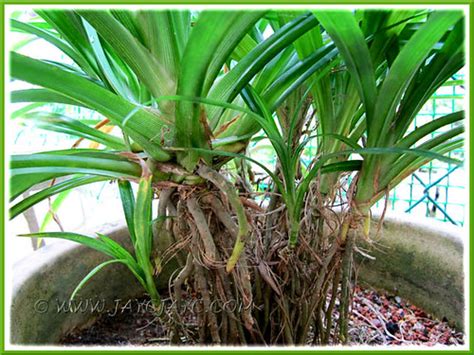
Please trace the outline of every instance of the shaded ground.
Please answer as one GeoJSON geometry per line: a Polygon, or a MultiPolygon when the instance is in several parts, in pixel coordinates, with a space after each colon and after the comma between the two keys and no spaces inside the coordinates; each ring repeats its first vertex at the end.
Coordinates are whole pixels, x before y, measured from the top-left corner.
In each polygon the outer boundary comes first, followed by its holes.
{"type": "MultiPolygon", "coordinates": [[[[354,299],[352,317],[349,324],[350,344],[387,345],[456,345],[463,344],[463,333],[449,326],[448,322],[434,319],[416,306],[412,305],[396,296],[392,296],[369,289],[361,289],[358,285],[354,291],[354,299]]],[[[169,339],[166,335],[166,330],[157,320],[149,307],[142,306],[147,301],[144,298],[110,313],[104,313],[88,328],[75,330],[63,338],[61,343],[65,345],[107,345],[122,346],[127,345],[142,346],[165,345],[169,344],[169,339]]],[[[193,330],[196,326],[193,315],[189,315],[190,337],[182,340],[188,345],[196,344],[192,339],[193,330]]]]}

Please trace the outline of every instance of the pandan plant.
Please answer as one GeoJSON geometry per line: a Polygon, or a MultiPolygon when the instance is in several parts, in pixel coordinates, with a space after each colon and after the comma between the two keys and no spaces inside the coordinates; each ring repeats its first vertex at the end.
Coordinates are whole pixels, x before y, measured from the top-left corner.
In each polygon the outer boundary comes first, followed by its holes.
{"type": "Polygon", "coordinates": [[[71,294],[75,296],[92,276],[112,263],[124,263],[141,283],[163,321],[168,322],[171,342],[178,344],[183,333],[191,336],[181,318],[181,304],[187,301],[184,285],[200,297],[198,342],[224,344],[324,344],[347,341],[353,255],[359,241],[369,239],[370,207],[412,172],[433,158],[460,164],[445,154],[462,144],[463,112],[456,112],[409,131],[413,119],[431,95],[464,65],[464,25],[462,12],[443,10],[388,10],[240,11],[208,10],[197,12],[181,10],[37,10],[38,18],[26,23],[11,19],[11,29],[48,41],[72,60],[72,64],[37,59],[11,52],[11,78],[34,84],[33,88],[11,92],[11,102],[30,104],[13,115],[35,122],[39,127],[61,132],[99,143],[101,148],[80,148],[11,156],[11,218],[51,196],[95,181],[116,181],[133,247],[130,251],[105,235],[95,237],[66,232],[34,233],[28,237],[61,238],[78,242],[107,254],[111,258],[91,271],[71,294]],[[96,127],[46,110],[41,103],[55,103],[85,107],[102,115],[103,120],[96,127]],[[169,281],[174,308],[165,313],[154,277],[171,258],[179,263],[179,269],[169,281]],[[251,158],[249,144],[264,139],[270,143],[278,160],[274,167],[251,158]],[[256,190],[252,167],[258,166],[271,178],[263,197],[256,190]],[[51,185],[19,201],[18,197],[34,185],[51,180],[51,185]],[[214,300],[221,304],[233,302],[241,306],[215,313],[210,310],[214,300]],[[308,142],[317,144],[317,152],[306,162],[308,142]],[[116,127],[120,137],[101,130],[104,125],[116,127]],[[171,246],[162,251],[160,240],[171,239],[171,246]],[[431,139],[431,133],[443,126],[446,132],[431,139]],[[159,199],[158,211],[152,211],[152,199],[159,199]],[[139,185],[136,194],[131,184],[139,185]]]}

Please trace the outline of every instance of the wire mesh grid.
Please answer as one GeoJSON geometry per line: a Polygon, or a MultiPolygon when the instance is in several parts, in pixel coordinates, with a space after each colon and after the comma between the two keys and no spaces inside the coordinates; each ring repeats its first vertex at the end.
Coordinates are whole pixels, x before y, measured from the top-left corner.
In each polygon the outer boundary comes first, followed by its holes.
{"type": "MultiPolygon", "coordinates": [[[[413,174],[409,176],[388,193],[388,200],[384,197],[376,203],[373,210],[381,212],[385,207],[395,213],[407,213],[422,217],[432,218],[458,225],[463,225],[465,217],[466,189],[465,168],[437,160],[433,160],[420,168],[413,174]]],[[[420,126],[432,120],[463,109],[465,93],[464,76],[462,72],[455,75],[428,100],[414,120],[408,132],[415,130],[420,126]]],[[[270,145],[261,141],[251,144],[251,150],[256,151],[252,156],[262,162],[266,162],[268,167],[274,166],[276,159],[275,154],[271,152],[270,145]]],[[[314,139],[309,142],[303,154],[308,164],[317,150],[314,139]]],[[[448,155],[452,158],[464,159],[464,148],[452,150],[448,155]]],[[[449,126],[443,127],[433,132],[427,139],[437,136],[460,123],[454,123],[449,126]]],[[[257,185],[260,191],[265,190],[267,186],[266,181],[262,181],[257,185]]],[[[349,184],[352,177],[348,176],[349,184]]]]}

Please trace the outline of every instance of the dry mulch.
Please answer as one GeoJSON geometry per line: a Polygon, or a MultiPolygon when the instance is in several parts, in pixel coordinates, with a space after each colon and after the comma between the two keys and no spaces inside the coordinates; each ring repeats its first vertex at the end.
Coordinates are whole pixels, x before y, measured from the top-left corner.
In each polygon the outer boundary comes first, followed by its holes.
{"type": "Polygon", "coordinates": [[[458,345],[463,344],[464,334],[449,326],[447,320],[441,321],[434,318],[422,310],[399,297],[377,292],[370,289],[363,289],[356,285],[354,292],[354,301],[352,310],[352,318],[350,322],[350,329],[351,343],[356,344],[381,345],[423,345],[427,346],[442,345],[458,345]]]}
{"type": "MultiPolygon", "coordinates": [[[[349,325],[350,345],[420,345],[430,346],[439,345],[458,345],[463,344],[464,334],[449,326],[447,321],[437,320],[419,308],[403,300],[399,297],[356,286],[354,292],[352,315],[349,325]]],[[[106,313],[101,315],[90,327],[83,329],[76,329],[62,339],[61,344],[70,346],[84,345],[143,346],[164,345],[169,344],[169,340],[166,336],[166,330],[157,321],[154,315],[149,308],[142,307],[138,313],[133,306],[123,310],[112,316],[106,313]]],[[[186,345],[193,345],[189,341],[186,345]]],[[[144,300],[136,300],[140,303],[144,300]]]]}

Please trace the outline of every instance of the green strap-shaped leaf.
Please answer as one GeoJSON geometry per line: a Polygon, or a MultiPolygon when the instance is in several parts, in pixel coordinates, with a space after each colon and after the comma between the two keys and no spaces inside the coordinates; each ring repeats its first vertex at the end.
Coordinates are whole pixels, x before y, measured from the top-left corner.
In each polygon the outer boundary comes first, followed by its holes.
{"type": "Polygon", "coordinates": [[[90,23],[99,34],[107,41],[147,87],[154,96],[167,95],[175,92],[175,82],[165,67],[155,59],[145,47],[108,11],[82,10],[76,11],[90,23]]]}
{"type": "Polygon", "coordinates": [[[61,39],[51,32],[32,25],[28,23],[22,22],[12,19],[11,24],[12,29],[17,30],[34,35],[45,40],[50,43],[56,47],[69,57],[81,68],[92,76],[94,76],[94,69],[92,68],[84,57],[66,42],[61,39]]]}
{"type": "Polygon", "coordinates": [[[152,179],[152,175],[144,175],[140,180],[138,189],[134,214],[134,226],[136,242],[135,243],[135,247],[137,254],[137,259],[139,263],[144,270],[150,269],[151,273],[151,265],[150,261],[152,242],[152,227],[151,223],[152,217],[152,188],[151,183],[152,179]]]}
{"type": "Polygon", "coordinates": [[[71,297],[71,300],[87,281],[105,266],[115,262],[120,262],[127,266],[144,288],[148,291],[148,286],[144,279],[144,275],[143,271],[129,252],[119,244],[110,238],[104,235],[99,235],[98,239],[75,233],[61,232],[47,232],[43,233],[37,233],[17,235],[20,237],[45,238],[57,238],[72,241],[91,248],[107,255],[113,258],[113,260],[107,261],[93,269],[79,284],[74,291],[71,297]]]}
{"type": "Polygon", "coordinates": [[[146,110],[137,107],[126,100],[118,96],[95,83],[73,73],[62,70],[52,65],[12,52],[11,57],[11,77],[50,89],[92,108],[102,114],[120,127],[128,116],[127,126],[122,128],[154,158],[160,161],[167,160],[171,157],[153,141],[160,134],[164,124],[158,116],[146,110]]]}
{"type": "Polygon", "coordinates": [[[115,92],[125,98],[132,102],[136,102],[135,98],[127,84],[126,78],[116,74],[109,61],[103,48],[99,37],[97,33],[94,28],[84,21],[84,27],[89,37],[90,42],[97,61],[103,75],[106,81],[115,92]]]}
{"type": "MultiPolygon", "coordinates": [[[[25,174],[15,175],[14,182],[10,184],[10,202],[16,198],[21,194],[37,184],[69,174],[70,173],[60,173],[53,171],[48,171],[43,173],[25,174]]],[[[92,149],[73,149],[69,150],[51,151],[42,154],[73,155],[75,154],[85,156],[90,156],[98,158],[100,157],[105,159],[123,161],[124,157],[118,155],[92,149]]]]}
{"type": "Polygon", "coordinates": [[[136,16],[136,12],[125,9],[111,9],[110,11],[113,16],[135,37],[142,43],[144,42],[139,32],[138,27],[136,16]]]}
{"type": "Polygon", "coordinates": [[[383,143],[392,124],[393,117],[405,90],[419,68],[426,59],[436,43],[445,35],[449,28],[453,26],[463,15],[461,11],[446,11],[442,10],[433,12],[428,18],[426,22],[421,26],[404,46],[393,63],[388,74],[383,83],[379,91],[379,97],[375,111],[375,116],[377,119],[372,122],[369,132],[367,142],[368,146],[378,146],[383,143]]]}
{"type": "MultiPolygon", "coordinates": [[[[432,152],[429,154],[418,154],[424,160],[428,161],[436,159],[455,165],[462,165],[462,162],[458,161],[458,160],[443,156],[437,153],[437,147],[445,143],[462,134],[465,130],[465,126],[459,126],[434,137],[418,146],[416,150],[424,152],[432,152]]],[[[418,156],[405,154],[403,155],[399,154],[397,160],[388,167],[384,167],[383,174],[381,174],[381,186],[386,186],[391,183],[391,180],[400,175],[413,163],[418,159],[418,156]]]]}
{"type": "Polygon", "coordinates": [[[85,104],[77,101],[61,94],[47,89],[26,89],[24,90],[16,90],[11,92],[10,99],[12,103],[27,102],[50,103],[57,103],[66,104],[85,107],[90,108],[85,104]]]}
{"type": "Polygon", "coordinates": [[[77,294],[85,285],[89,280],[105,267],[112,264],[117,263],[121,263],[127,265],[127,261],[123,260],[112,259],[102,263],[98,265],[87,274],[80,282],[76,287],[72,293],[69,300],[73,300],[77,294]]]}
{"type": "Polygon", "coordinates": [[[21,117],[26,114],[32,111],[32,110],[45,105],[44,103],[32,103],[21,107],[21,108],[14,111],[10,114],[10,118],[13,119],[17,119],[15,118],[21,117]]]}
{"type": "MultiPolygon", "coordinates": [[[[317,20],[310,12],[299,17],[282,27],[267,39],[259,44],[222,78],[212,89],[209,94],[209,98],[221,101],[226,101],[231,102],[250,81],[255,75],[259,71],[272,59],[281,51],[286,48],[300,36],[310,29],[317,25],[317,20]]],[[[218,107],[208,109],[211,130],[215,128],[220,111],[218,107]]]]}
{"type": "Polygon", "coordinates": [[[114,251],[110,249],[111,248],[101,241],[95,238],[83,235],[77,233],[63,232],[46,232],[42,233],[21,234],[17,236],[22,237],[45,238],[54,238],[67,240],[75,242],[91,248],[98,251],[103,253],[111,257],[115,257],[114,251]]]}
{"type": "MultiPolygon", "coordinates": [[[[310,81],[309,85],[313,86],[330,71],[337,62],[334,58],[337,56],[338,52],[331,43],[328,46],[320,49],[301,62],[289,68],[278,76],[261,94],[262,98],[267,104],[270,111],[276,110],[286,98],[294,92],[301,85],[307,81],[310,81]]],[[[260,124],[250,115],[243,115],[237,122],[226,129],[227,130],[219,135],[219,138],[252,136],[260,130],[260,124]]],[[[245,88],[241,93],[242,97],[246,98],[245,88]]],[[[247,99],[247,105],[250,105],[247,99]]]]}
{"type": "Polygon", "coordinates": [[[13,186],[17,183],[17,179],[27,176],[31,177],[30,187],[39,182],[33,176],[39,175],[46,180],[54,177],[72,174],[82,174],[97,175],[112,178],[138,178],[141,174],[141,169],[139,165],[115,154],[98,152],[67,154],[67,152],[54,152],[52,153],[43,153],[23,155],[16,155],[12,156],[10,165],[11,171],[11,183],[13,186]]]}
{"type": "MultiPolygon", "coordinates": [[[[193,97],[205,97],[223,65],[233,50],[248,31],[265,12],[261,11],[204,11],[200,15],[196,24],[192,31],[182,59],[177,91],[178,95],[193,97]]],[[[205,127],[207,119],[201,112],[201,107],[190,102],[182,101],[177,104],[175,124],[176,128],[176,146],[190,148],[205,148],[209,145],[205,127]]],[[[178,154],[178,158],[183,166],[189,170],[194,168],[198,160],[198,156],[195,151],[189,151],[178,154]]]]}
{"type": "Polygon", "coordinates": [[[429,98],[435,93],[435,91],[453,75],[461,69],[465,62],[464,20],[460,19],[457,23],[444,42],[442,48],[434,53],[428,64],[421,68],[411,82],[400,104],[394,125],[395,129],[394,140],[402,137],[405,133],[416,115],[429,98]]]}
{"type": "MultiPolygon", "coordinates": [[[[334,127],[340,127],[343,125],[336,121],[334,105],[332,98],[331,81],[330,75],[332,66],[338,64],[339,61],[332,61],[330,65],[326,64],[315,68],[315,72],[307,71],[308,74],[315,74],[307,81],[311,87],[311,92],[315,106],[320,116],[325,118],[320,120],[320,129],[321,133],[325,133],[334,132],[334,127]]],[[[317,53],[329,46],[334,48],[335,44],[331,41],[325,44],[323,38],[320,24],[306,33],[295,41],[294,46],[299,58],[304,62],[306,62],[317,53]]],[[[291,11],[280,14],[280,22],[286,22],[297,16],[297,13],[291,11]]],[[[292,86],[302,83],[301,78],[290,87],[288,91],[294,90],[292,86]]],[[[336,47],[335,53],[331,51],[332,54],[337,55],[338,51],[336,47]]],[[[321,146],[325,146],[325,142],[321,142],[321,146]]],[[[278,101],[279,105],[284,101],[278,101]]]]}
{"type": "Polygon", "coordinates": [[[48,173],[21,175],[15,177],[14,183],[10,183],[10,196],[9,200],[12,201],[20,195],[32,187],[43,182],[62,176],[66,175],[68,174],[57,174],[53,172],[48,172],[48,173]]]}
{"type": "Polygon", "coordinates": [[[97,233],[98,237],[98,239],[108,246],[115,256],[116,257],[114,258],[127,260],[128,262],[135,263],[135,259],[133,258],[132,254],[117,242],[109,237],[103,234],[99,233],[97,233]]]}
{"type": "Polygon", "coordinates": [[[98,176],[81,176],[79,177],[74,177],[70,179],[57,183],[50,187],[45,188],[34,194],[29,196],[21,201],[15,205],[10,209],[10,217],[11,219],[15,217],[29,208],[49,197],[64,191],[68,191],[69,190],[83,185],[90,184],[95,182],[108,180],[109,178],[98,176]]]}
{"type": "Polygon", "coordinates": [[[135,200],[132,187],[130,182],[126,180],[119,180],[118,185],[124,213],[130,235],[133,244],[135,245],[136,239],[135,233],[134,220],[135,200]]]}
{"type": "Polygon", "coordinates": [[[139,281],[143,285],[145,286],[144,279],[145,278],[144,271],[141,267],[137,262],[130,252],[114,240],[107,236],[101,233],[97,233],[98,239],[106,245],[113,254],[115,259],[124,260],[126,265],[139,281]]]}
{"type": "Polygon", "coordinates": [[[348,68],[352,78],[355,82],[360,97],[365,107],[368,131],[370,128],[374,115],[375,104],[377,97],[377,90],[374,69],[368,46],[363,34],[355,19],[354,15],[350,11],[342,10],[315,10],[314,14],[335,43],[348,68]]]}
{"type": "Polygon", "coordinates": [[[80,121],[60,114],[49,112],[30,112],[22,115],[22,118],[29,120],[38,127],[46,130],[53,131],[84,138],[93,141],[100,143],[112,149],[122,150],[126,150],[126,146],[123,140],[117,137],[110,135],[99,130],[88,126],[80,121]]]}
{"type": "Polygon", "coordinates": [[[153,196],[152,183],[152,176],[149,171],[144,171],[140,180],[138,189],[134,214],[134,218],[135,242],[134,246],[136,254],[136,258],[139,266],[143,273],[145,282],[145,287],[151,298],[155,307],[160,307],[160,299],[153,276],[154,270],[151,260],[152,245],[153,241],[152,226],[152,200],[153,196]]]}
{"type": "Polygon", "coordinates": [[[266,89],[262,95],[269,104],[270,108],[274,110],[298,87],[307,80],[310,80],[312,84],[323,78],[337,62],[333,60],[337,56],[338,51],[333,44],[329,44],[317,50],[312,54],[296,65],[289,69],[281,75],[266,89]],[[318,70],[321,73],[315,74],[318,70]]]}
{"type": "Polygon", "coordinates": [[[415,130],[407,135],[394,146],[401,148],[408,148],[412,146],[425,137],[436,131],[436,130],[440,128],[454,123],[463,120],[465,117],[465,111],[459,111],[444,116],[436,119],[416,128],[415,130]]]}
{"type": "Polygon", "coordinates": [[[362,165],[362,161],[360,160],[347,160],[349,161],[345,161],[327,164],[321,167],[321,174],[324,174],[338,172],[347,172],[356,171],[360,170],[360,169],[362,165]]]}
{"type": "Polygon", "coordinates": [[[170,76],[176,81],[179,73],[181,60],[188,37],[191,26],[190,15],[189,11],[183,10],[176,10],[156,11],[142,10],[137,13],[137,25],[146,46],[155,57],[167,70],[170,76]]]}
{"type": "MultiPolygon", "coordinates": [[[[93,68],[96,73],[98,72],[97,64],[92,54],[91,48],[85,31],[82,25],[81,19],[74,11],[61,9],[38,9],[34,11],[40,16],[59,33],[62,38],[69,43],[69,45],[82,55],[87,61],[89,65],[93,68]]],[[[97,79],[97,74],[90,76],[97,79]]]]}
{"type": "MultiPolygon", "coordinates": [[[[402,182],[408,176],[415,172],[424,165],[428,163],[431,159],[421,157],[417,157],[410,165],[404,167],[400,174],[391,178],[389,183],[387,187],[390,191],[392,189],[402,182]]],[[[464,138],[458,138],[439,145],[433,150],[438,154],[445,155],[450,152],[454,150],[462,148],[464,145],[464,138]]],[[[373,198],[372,203],[374,203],[385,195],[385,190],[373,198]]]]}

